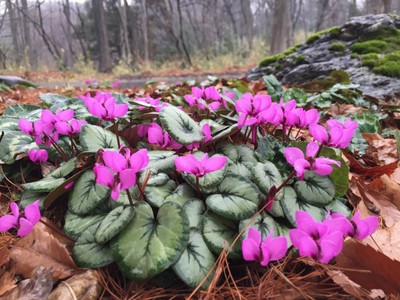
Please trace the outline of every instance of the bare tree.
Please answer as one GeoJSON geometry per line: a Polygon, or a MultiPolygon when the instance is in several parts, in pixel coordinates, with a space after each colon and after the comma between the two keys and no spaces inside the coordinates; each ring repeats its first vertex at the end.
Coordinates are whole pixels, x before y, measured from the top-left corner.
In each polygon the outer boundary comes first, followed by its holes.
{"type": "Polygon", "coordinates": [[[67,44],[67,46],[65,50],[65,58],[64,60],[67,67],[69,70],[73,65],[73,53],[74,53],[73,49],[73,45],[71,28],[70,24],[72,24],[71,19],[71,13],[70,4],[69,0],[63,0],[62,2],[63,10],[66,20],[65,32],[67,44]]]}
{"type": "Polygon", "coordinates": [[[290,4],[290,0],[274,0],[274,8],[272,29],[272,33],[270,51],[271,54],[275,54],[281,52],[290,45],[291,29],[292,28],[290,14],[290,10],[291,6],[290,4]]]}
{"type": "Polygon", "coordinates": [[[8,12],[10,23],[10,27],[12,36],[12,40],[14,49],[15,58],[17,65],[20,65],[22,61],[22,55],[21,46],[20,42],[18,38],[20,35],[19,36],[18,25],[18,21],[15,13],[16,9],[15,5],[12,4],[11,0],[6,0],[6,5],[8,12]]]}
{"type": "Polygon", "coordinates": [[[147,64],[149,61],[149,48],[148,29],[148,19],[147,6],[147,2],[146,0],[142,0],[142,7],[143,11],[142,16],[142,25],[143,37],[144,43],[143,41],[144,47],[144,59],[147,64]]]}
{"type": "Polygon", "coordinates": [[[391,11],[391,0],[366,0],[365,5],[365,13],[370,14],[376,14],[383,13],[387,13],[391,11]]]}
{"type": "Polygon", "coordinates": [[[183,31],[183,19],[182,15],[181,4],[180,0],[177,0],[177,7],[179,19],[179,38],[184,52],[188,63],[191,67],[192,65],[192,63],[190,55],[185,42],[183,31]]]}
{"type": "Polygon", "coordinates": [[[27,0],[21,0],[22,10],[22,17],[24,32],[24,52],[29,54],[28,55],[30,67],[34,70],[37,69],[38,65],[38,58],[35,47],[34,46],[32,42],[31,33],[29,24],[28,13],[29,15],[28,9],[28,5],[27,0]]]}
{"type": "Polygon", "coordinates": [[[92,0],[93,13],[94,17],[96,33],[97,38],[98,42],[99,58],[99,63],[98,68],[99,72],[105,73],[111,71],[112,67],[112,62],[110,54],[108,35],[104,11],[103,2],[102,0],[92,0]]]}
{"type": "Polygon", "coordinates": [[[250,0],[240,0],[241,7],[242,13],[243,11],[244,24],[246,36],[246,38],[248,42],[249,48],[252,49],[253,47],[253,16],[251,10],[250,4],[250,0]]]}

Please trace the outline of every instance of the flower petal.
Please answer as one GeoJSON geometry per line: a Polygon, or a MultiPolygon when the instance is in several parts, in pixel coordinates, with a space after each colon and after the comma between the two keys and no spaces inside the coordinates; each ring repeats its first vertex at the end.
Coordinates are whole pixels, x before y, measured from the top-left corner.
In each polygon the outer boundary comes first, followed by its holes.
{"type": "Polygon", "coordinates": [[[17,226],[18,224],[18,218],[12,215],[5,215],[1,217],[0,218],[0,232],[4,232],[7,231],[12,228],[17,226]]]}
{"type": "Polygon", "coordinates": [[[298,148],[294,147],[286,147],[284,151],[284,153],[285,157],[289,164],[293,165],[297,159],[304,159],[304,155],[303,151],[298,148]]]}
{"type": "Polygon", "coordinates": [[[20,218],[19,222],[19,226],[18,233],[17,231],[18,236],[23,237],[28,235],[32,230],[34,225],[31,222],[24,218],[20,218]]]}
{"type": "Polygon", "coordinates": [[[208,159],[203,163],[204,169],[205,174],[222,169],[224,167],[227,162],[227,157],[223,156],[216,156],[208,159]]]}
{"type": "Polygon", "coordinates": [[[253,239],[249,238],[245,238],[242,243],[242,252],[244,260],[249,261],[258,261],[260,258],[260,244],[258,243],[253,239]]]}
{"type": "MultiPolygon", "coordinates": [[[[281,259],[286,255],[287,249],[287,241],[286,237],[282,236],[272,238],[268,239],[261,244],[261,249],[263,254],[263,258],[268,256],[269,257],[269,261],[276,261],[281,259]]],[[[265,266],[269,263],[267,262],[261,261],[261,265],[265,266]]]]}
{"type": "Polygon", "coordinates": [[[126,169],[120,172],[119,173],[119,178],[121,185],[121,189],[128,189],[134,186],[136,182],[136,172],[132,169],[126,169]]]}
{"type": "Polygon", "coordinates": [[[97,185],[98,184],[99,184],[107,186],[111,189],[114,185],[114,176],[110,169],[103,165],[97,164],[96,164],[93,170],[95,175],[97,185]]]}
{"type": "Polygon", "coordinates": [[[125,157],[121,154],[115,151],[105,151],[102,153],[102,157],[106,166],[110,168],[114,172],[119,172],[126,168],[127,168],[127,161],[125,157]]]}
{"type": "Polygon", "coordinates": [[[130,168],[133,169],[136,173],[148,166],[149,161],[149,157],[147,149],[140,149],[140,150],[131,155],[129,159],[130,168]]]}
{"type": "Polygon", "coordinates": [[[34,225],[40,221],[41,215],[39,206],[40,202],[41,201],[37,200],[35,202],[31,204],[26,206],[25,211],[24,209],[25,218],[29,221],[34,225]]]}

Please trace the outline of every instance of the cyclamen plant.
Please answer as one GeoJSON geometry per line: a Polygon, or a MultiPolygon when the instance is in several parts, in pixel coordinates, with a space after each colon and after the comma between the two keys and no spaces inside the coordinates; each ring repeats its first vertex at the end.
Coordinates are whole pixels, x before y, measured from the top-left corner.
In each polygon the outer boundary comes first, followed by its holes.
{"type": "Polygon", "coordinates": [[[298,248],[299,254],[327,264],[339,254],[345,237],[364,238],[374,232],[378,225],[378,217],[360,218],[359,211],[349,220],[351,212],[341,198],[345,193],[349,169],[344,162],[331,147],[339,149],[347,148],[358,124],[348,118],[344,123],[334,120],[327,120],[327,129],[319,124],[321,120],[317,110],[298,108],[295,100],[274,102],[266,92],[242,94],[228,85],[222,89],[212,86],[193,87],[189,95],[186,85],[175,86],[177,103],[169,101],[170,97],[157,90],[143,98],[144,93],[130,99],[126,96],[100,92],[65,100],[63,106],[52,96],[44,97],[48,109],[37,108],[24,116],[5,133],[5,139],[14,139],[0,146],[8,148],[0,152],[0,160],[12,165],[22,151],[28,154],[27,164],[43,163],[52,164],[55,170],[38,181],[20,184],[24,190],[20,205],[26,207],[25,214],[20,214],[13,203],[10,221],[3,231],[16,227],[22,229],[26,219],[34,226],[38,214],[30,214],[32,199],[39,199],[46,209],[61,193],[68,196],[68,209],[65,216],[64,232],[77,241],[71,254],[80,267],[97,268],[115,262],[127,277],[136,280],[146,280],[162,275],[165,270],[170,270],[189,286],[206,288],[211,281],[216,257],[224,250],[228,251],[228,259],[242,259],[259,263],[264,267],[285,257],[288,247],[298,248]],[[311,135],[303,136],[307,129],[311,135]],[[15,133],[15,126],[22,131],[15,133]],[[17,150],[11,145],[19,145],[17,150]]]}

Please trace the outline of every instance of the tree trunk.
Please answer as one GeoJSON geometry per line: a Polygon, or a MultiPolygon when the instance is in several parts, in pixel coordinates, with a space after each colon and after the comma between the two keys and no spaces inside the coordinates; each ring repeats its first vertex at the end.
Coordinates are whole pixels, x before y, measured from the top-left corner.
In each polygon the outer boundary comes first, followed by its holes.
{"type": "Polygon", "coordinates": [[[382,13],[384,8],[383,5],[383,1],[381,0],[366,0],[365,5],[365,13],[368,14],[378,14],[382,13]]]}
{"type": "Polygon", "coordinates": [[[146,0],[142,0],[142,7],[143,11],[142,18],[142,26],[144,46],[144,59],[147,64],[149,61],[149,48],[148,29],[148,21],[147,6],[147,2],[146,0]]]}
{"type": "Polygon", "coordinates": [[[315,31],[321,31],[324,27],[326,16],[329,12],[328,7],[329,9],[329,0],[319,0],[317,3],[317,20],[316,24],[315,31]]]}
{"type": "Polygon", "coordinates": [[[73,56],[73,44],[72,37],[71,28],[70,24],[72,24],[71,19],[71,15],[70,4],[69,0],[65,0],[65,4],[63,0],[62,6],[63,4],[63,11],[66,18],[66,23],[65,30],[67,45],[64,56],[65,55],[64,59],[66,67],[69,69],[71,69],[73,65],[74,61],[73,56]]]}
{"type": "Polygon", "coordinates": [[[92,0],[93,12],[96,30],[96,34],[98,42],[99,54],[99,63],[98,68],[99,72],[105,73],[111,71],[112,67],[112,62],[110,54],[109,42],[104,10],[103,4],[103,0],[92,0]]]}
{"type": "Polygon", "coordinates": [[[32,41],[31,34],[28,17],[28,7],[27,0],[21,0],[22,8],[22,14],[24,33],[24,52],[28,54],[29,62],[31,69],[36,70],[38,66],[38,56],[35,48],[33,45],[32,41]]]}
{"type": "Polygon", "coordinates": [[[250,0],[241,0],[240,2],[242,11],[243,13],[244,23],[246,35],[246,38],[250,51],[253,47],[253,16],[251,10],[250,4],[250,0]]]}
{"type": "Polygon", "coordinates": [[[20,36],[18,30],[18,21],[16,18],[14,5],[17,5],[11,2],[11,0],[7,0],[6,3],[7,8],[9,16],[11,33],[12,35],[12,40],[14,49],[15,57],[15,62],[19,67],[22,61],[22,55],[21,46],[18,37],[20,36]]]}
{"type": "Polygon", "coordinates": [[[289,0],[274,0],[274,12],[273,17],[271,45],[270,49],[270,53],[273,54],[279,53],[286,49],[290,44],[291,28],[292,28],[290,15],[291,1],[289,0]]]}
{"type": "Polygon", "coordinates": [[[131,52],[128,34],[128,30],[127,13],[126,8],[124,3],[121,3],[121,0],[118,0],[117,7],[121,22],[120,27],[120,38],[122,58],[125,63],[129,66],[130,66],[132,62],[131,59],[131,52]]]}

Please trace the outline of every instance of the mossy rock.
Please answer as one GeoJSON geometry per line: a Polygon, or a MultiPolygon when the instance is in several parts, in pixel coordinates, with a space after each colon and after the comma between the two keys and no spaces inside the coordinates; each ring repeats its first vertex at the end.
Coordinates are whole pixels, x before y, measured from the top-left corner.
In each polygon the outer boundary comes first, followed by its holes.
{"type": "Polygon", "coordinates": [[[294,53],[300,46],[299,44],[292,46],[286,49],[283,53],[283,55],[287,56],[294,53]]]}
{"type": "Polygon", "coordinates": [[[306,62],[305,55],[301,54],[297,56],[295,60],[297,65],[305,64],[306,62]]]}
{"type": "Polygon", "coordinates": [[[360,55],[357,53],[352,53],[351,56],[351,58],[360,58],[360,55]]]}
{"type": "Polygon", "coordinates": [[[400,61],[397,62],[389,61],[388,62],[380,64],[372,69],[375,74],[377,74],[390,77],[395,77],[400,78],[400,61]]]}
{"type": "Polygon", "coordinates": [[[276,54],[278,55],[269,56],[265,58],[259,63],[259,67],[265,67],[271,64],[279,61],[285,58],[286,56],[282,54],[276,54]]]}
{"type": "Polygon", "coordinates": [[[319,39],[322,35],[329,35],[333,38],[334,38],[340,35],[340,27],[336,26],[333,26],[333,27],[320,31],[308,37],[306,41],[307,44],[311,44],[315,41],[319,39]]]}
{"type": "Polygon", "coordinates": [[[311,44],[320,38],[321,35],[317,33],[315,34],[314,34],[308,37],[306,41],[307,44],[311,44]]]}
{"type": "Polygon", "coordinates": [[[357,53],[359,54],[376,53],[380,53],[384,51],[388,45],[387,42],[380,40],[369,40],[371,41],[360,42],[356,43],[351,47],[352,51],[357,53]]]}
{"type": "Polygon", "coordinates": [[[340,42],[336,43],[332,43],[329,48],[330,51],[340,52],[344,52],[346,49],[346,45],[342,43],[338,43],[340,42]]]}

